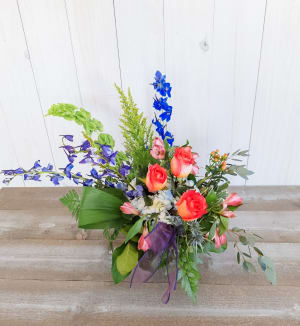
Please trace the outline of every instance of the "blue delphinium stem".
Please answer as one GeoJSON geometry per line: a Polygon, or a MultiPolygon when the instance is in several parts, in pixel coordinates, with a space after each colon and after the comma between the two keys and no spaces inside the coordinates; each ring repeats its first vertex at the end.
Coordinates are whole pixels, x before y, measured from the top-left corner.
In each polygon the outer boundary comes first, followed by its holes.
{"type": "Polygon", "coordinates": [[[155,119],[152,120],[152,122],[155,126],[157,132],[164,141],[165,138],[171,147],[174,141],[174,137],[167,129],[167,124],[170,120],[172,115],[172,106],[168,105],[168,100],[171,96],[171,92],[172,88],[170,84],[166,82],[166,76],[159,71],[157,71],[154,77],[155,81],[152,85],[157,93],[161,95],[161,97],[155,96],[153,104],[154,109],[160,112],[159,116],[155,115],[155,119]]]}

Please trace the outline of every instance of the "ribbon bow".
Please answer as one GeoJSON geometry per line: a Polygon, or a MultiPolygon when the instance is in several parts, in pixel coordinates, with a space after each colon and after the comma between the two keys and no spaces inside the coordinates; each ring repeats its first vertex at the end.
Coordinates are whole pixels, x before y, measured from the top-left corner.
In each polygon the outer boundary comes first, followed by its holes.
{"type": "Polygon", "coordinates": [[[174,228],[170,225],[165,223],[159,222],[153,230],[146,236],[144,240],[149,244],[150,248],[145,252],[143,256],[138,262],[132,273],[130,285],[131,288],[133,282],[139,283],[146,282],[154,275],[159,268],[165,251],[167,255],[167,261],[166,265],[168,281],[168,287],[163,295],[162,300],[166,305],[170,298],[170,294],[173,289],[176,290],[176,286],[178,270],[177,265],[178,257],[178,253],[176,241],[176,233],[174,228]],[[176,269],[169,273],[168,259],[171,249],[175,250],[176,260],[176,269]]]}

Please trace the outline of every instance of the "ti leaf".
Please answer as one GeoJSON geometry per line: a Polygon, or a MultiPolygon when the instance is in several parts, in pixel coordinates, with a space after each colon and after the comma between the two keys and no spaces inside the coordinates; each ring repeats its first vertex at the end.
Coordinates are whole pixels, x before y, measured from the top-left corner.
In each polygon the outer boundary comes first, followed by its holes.
{"type": "Polygon", "coordinates": [[[126,238],[125,243],[126,243],[131,239],[137,234],[141,231],[142,226],[143,222],[143,218],[140,218],[140,219],[136,221],[134,225],[130,228],[126,236],[126,238]]]}
{"type": "Polygon", "coordinates": [[[124,201],[121,196],[124,196],[118,190],[112,188],[101,190],[90,187],[83,187],[82,196],[79,210],[77,215],[78,217],[78,227],[86,229],[95,229],[116,228],[120,228],[125,225],[128,221],[121,211],[120,208],[124,201]]]}
{"type": "Polygon", "coordinates": [[[72,216],[77,216],[80,206],[80,199],[78,193],[74,190],[70,190],[66,195],[61,198],[60,199],[60,200],[64,205],[68,207],[72,214],[72,216]]]}

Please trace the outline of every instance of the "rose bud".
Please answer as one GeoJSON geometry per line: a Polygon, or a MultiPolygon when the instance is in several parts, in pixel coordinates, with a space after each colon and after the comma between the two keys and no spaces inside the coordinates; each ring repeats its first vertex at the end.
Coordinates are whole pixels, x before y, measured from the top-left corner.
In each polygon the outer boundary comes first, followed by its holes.
{"type": "Polygon", "coordinates": [[[240,197],[239,197],[237,193],[232,193],[224,200],[223,205],[223,209],[226,209],[228,205],[229,206],[239,206],[243,203],[243,199],[240,197]]]}
{"type": "Polygon", "coordinates": [[[150,247],[147,241],[147,238],[145,241],[145,237],[149,234],[147,227],[144,227],[143,232],[138,242],[138,250],[147,251],[150,247]]]}
{"type": "Polygon", "coordinates": [[[167,181],[167,173],[165,169],[158,164],[157,163],[153,165],[149,165],[147,174],[145,182],[147,187],[150,192],[155,192],[165,188],[167,181]]]}
{"type": "Polygon", "coordinates": [[[174,155],[171,161],[171,170],[174,176],[178,177],[179,178],[184,178],[188,176],[193,171],[193,167],[195,164],[195,154],[191,152],[191,147],[187,146],[188,147],[176,147],[174,155]]]}
{"type": "Polygon", "coordinates": [[[221,214],[223,216],[229,218],[234,218],[236,215],[231,211],[226,209],[222,211],[221,214]]]}
{"type": "Polygon", "coordinates": [[[178,211],[178,213],[184,221],[192,221],[202,217],[203,215],[207,213],[207,203],[205,198],[199,193],[194,190],[188,190],[188,191],[184,193],[176,204],[178,211]]]}
{"type": "Polygon", "coordinates": [[[217,227],[214,237],[213,238],[213,239],[215,243],[215,248],[218,249],[223,245],[226,244],[226,235],[224,232],[220,237],[219,235],[219,231],[217,227]]]}
{"type": "Polygon", "coordinates": [[[157,136],[154,140],[152,148],[150,151],[150,153],[153,158],[161,160],[164,159],[165,155],[165,151],[164,142],[158,137],[157,136]]]}
{"type": "Polygon", "coordinates": [[[140,214],[140,212],[129,202],[125,202],[120,208],[121,211],[125,214],[141,215],[140,214]]]}

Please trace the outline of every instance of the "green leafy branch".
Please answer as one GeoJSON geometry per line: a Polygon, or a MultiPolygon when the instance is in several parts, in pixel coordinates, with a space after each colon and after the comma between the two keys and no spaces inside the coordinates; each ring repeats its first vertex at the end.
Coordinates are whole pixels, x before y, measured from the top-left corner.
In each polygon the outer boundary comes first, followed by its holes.
{"type": "Polygon", "coordinates": [[[181,246],[179,252],[178,266],[179,270],[178,275],[178,280],[181,280],[181,285],[187,294],[192,299],[194,303],[197,303],[198,297],[198,284],[201,277],[197,265],[202,263],[197,254],[195,248],[190,247],[192,251],[189,250],[189,248],[181,248],[185,246],[181,246]]]}
{"type": "Polygon", "coordinates": [[[78,125],[83,126],[85,132],[89,137],[94,132],[99,132],[99,133],[103,131],[103,126],[101,122],[91,116],[90,112],[89,112],[82,108],[79,108],[71,104],[62,103],[58,103],[51,106],[48,111],[47,116],[54,116],[61,117],[67,120],[76,122],[78,125]]]}
{"type": "Polygon", "coordinates": [[[255,266],[251,262],[247,260],[247,258],[252,259],[252,255],[251,248],[255,251],[258,256],[257,261],[259,265],[264,272],[267,278],[271,284],[276,284],[276,273],[274,265],[272,261],[269,257],[265,256],[261,250],[255,246],[255,238],[262,238],[254,233],[247,233],[244,229],[240,229],[235,226],[232,230],[228,230],[230,235],[234,237],[234,246],[237,250],[237,261],[239,265],[242,260],[242,266],[244,271],[248,272],[253,271],[251,272],[256,272],[255,266]],[[246,252],[239,247],[239,243],[247,247],[248,252],[246,252]]]}
{"type": "Polygon", "coordinates": [[[59,199],[65,206],[67,206],[72,214],[72,216],[77,216],[77,214],[80,208],[80,199],[78,193],[74,190],[70,190],[66,195],[59,199]]]}

